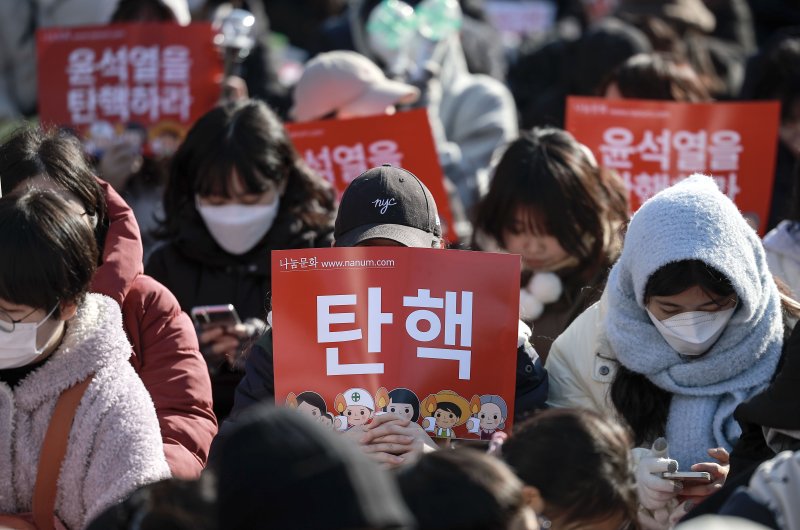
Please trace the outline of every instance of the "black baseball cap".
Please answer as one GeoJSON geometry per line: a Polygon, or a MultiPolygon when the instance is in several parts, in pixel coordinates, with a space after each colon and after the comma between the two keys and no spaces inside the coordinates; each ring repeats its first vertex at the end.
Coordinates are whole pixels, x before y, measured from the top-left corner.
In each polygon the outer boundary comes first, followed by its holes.
{"type": "Polygon", "coordinates": [[[389,239],[409,247],[438,248],[442,233],[436,205],[428,188],[412,173],[404,169],[385,164],[366,171],[353,180],[343,194],[336,219],[334,232],[335,246],[340,247],[354,246],[368,239],[381,238],[389,239]]]}

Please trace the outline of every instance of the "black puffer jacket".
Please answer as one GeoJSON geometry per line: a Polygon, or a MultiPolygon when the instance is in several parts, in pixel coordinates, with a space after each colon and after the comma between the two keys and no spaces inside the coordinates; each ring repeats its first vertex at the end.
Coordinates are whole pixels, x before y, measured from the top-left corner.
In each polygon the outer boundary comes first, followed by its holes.
{"type": "MultiPolygon", "coordinates": [[[[155,250],[147,263],[146,272],[166,286],[176,297],[182,309],[188,313],[194,306],[225,304],[233,304],[241,319],[265,319],[271,285],[271,250],[279,250],[319,247],[330,247],[332,240],[333,216],[329,225],[322,228],[309,227],[288,212],[281,212],[269,232],[251,251],[239,256],[230,254],[222,249],[209,233],[202,219],[194,209],[187,207],[176,236],[155,250]]],[[[234,390],[242,376],[241,372],[231,370],[224,363],[212,376],[214,410],[220,422],[227,416],[233,404],[234,390]]]]}

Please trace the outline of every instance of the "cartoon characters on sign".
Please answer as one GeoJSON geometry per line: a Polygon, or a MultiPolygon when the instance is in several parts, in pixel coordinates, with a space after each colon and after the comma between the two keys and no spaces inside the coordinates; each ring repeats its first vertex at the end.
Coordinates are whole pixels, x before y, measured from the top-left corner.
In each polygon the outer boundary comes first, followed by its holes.
{"type": "Polygon", "coordinates": [[[412,391],[406,388],[397,388],[388,392],[386,388],[381,387],[376,394],[379,398],[378,404],[383,412],[388,412],[397,414],[408,419],[413,422],[418,422],[420,411],[420,403],[416,394],[412,391]],[[386,395],[386,402],[382,407],[380,398],[386,395]]]}
{"type": "Polygon", "coordinates": [[[451,390],[443,390],[435,394],[429,395],[421,404],[422,410],[429,415],[424,421],[423,427],[435,437],[444,438],[456,438],[454,428],[465,424],[470,417],[470,404],[467,400],[451,390]]]}
{"type": "Polygon", "coordinates": [[[468,431],[474,434],[478,434],[482,440],[491,440],[493,434],[498,431],[502,431],[505,427],[505,422],[508,416],[508,408],[504,399],[498,395],[491,395],[487,394],[482,396],[475,395],[470,402],[470,409],[473,415],[467,423],[468,431]]]}
{"type": "Polygon", "coordinates": [[[362,388],[350,388],[343,393],[336,396],[334,403],[336,410],[345,421],[337,423],[337,428],[341,430],[347,430],[358,425],[365,425],[372,419],[375,409],[375,401],[369,392],[362,388]]]}
{"type": "Polygon", "coordinates": [[[335,422],[335,418],[331,412],[327,412],[322,416],[320,418],[320,423],[325,427],[329,429],[333,429],[335,422]]]}
{"type": "Polygon", "coordinates": [[[406,418],[412,422],[418,422],[422,412],[424,416],[423,428],[435,438],[456,438],[455,428],[466,424],[467,432],[478,436],[483,440],[490,440],[493,434],[504,429],[508,413],[507,403],[500,395],[474,395],[469,402],[454,391],[444,390],[430,395],[421,402],[412,390],[402,387],[389,391],[384,387],[380,387],[373,397],[365,388],[351,388],[336,396],[334,403],[335,412],[327,410],[326,403],[321,395],[312,391],[305,391],[299,394],[289,393],[285,402],[287,407],[296,409],[329,429],[345,431],[355,426],[368,424],[376,414],[393,413],[406,418]]]}
{"type": "Polygon", "coordinates": [[[305,391],[296,396],[294,393],[289,393],[285,402],[287,407],[295,409],[314,420],[326,425],[325,420],[328,414],[325,400],[318,393],[311,391],[305,391]]]}

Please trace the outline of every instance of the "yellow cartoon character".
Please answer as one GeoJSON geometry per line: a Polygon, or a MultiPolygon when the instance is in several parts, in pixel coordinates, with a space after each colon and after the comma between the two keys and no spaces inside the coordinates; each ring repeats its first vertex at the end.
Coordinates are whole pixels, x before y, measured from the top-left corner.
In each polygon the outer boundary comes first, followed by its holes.
{"type": "Polygon", "coordinates": [[[423,400],[421,407],[424,412],[429,415],[424,422],[424,428],[436,437],[445,438],[455,438],[454,428],[467,422],[470,416],[470,406],[467,400],[451,390],[442,390],[436,394],[432,394],[423,400]]]}

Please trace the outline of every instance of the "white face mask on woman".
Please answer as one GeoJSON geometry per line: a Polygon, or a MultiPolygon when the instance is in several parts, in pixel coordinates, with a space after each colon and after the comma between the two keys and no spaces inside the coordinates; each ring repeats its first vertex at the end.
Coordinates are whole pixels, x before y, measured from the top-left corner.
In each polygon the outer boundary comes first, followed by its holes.
{"type": "Polygon", "coordinates": [[[197,195],[195,199],[196,207],[214,240],[228,253],[236,255],[244,254],[253,248],[267,233],[271,228],[278,214],[280,202],[280,197],[276,195],[274,203],[265,205],[259,204],[252,205],[232,204],[218,206],[201,204],[197,195]]]}
{"type": "Polygon", "coordinates": [[[721,335],[731,318],[736,308],[736,306],[729,309],[718,311],[700,311],[684,312],[660,321],[647,309],[648,316],[667,343],[680,354],[690,356],[698,356],[708,351],[721,335]]]}
{"type": "Polygon", "coordinates": [[[0,330],[0,370],[22,367],[32,363],[43,353],[44,349],[37,349],[37,331],[53,314],[58,306],[58,303],[41,321],[34,323],[28,323],[14,322],[14,329],[10,332],[0,330]]]}

